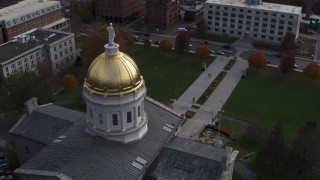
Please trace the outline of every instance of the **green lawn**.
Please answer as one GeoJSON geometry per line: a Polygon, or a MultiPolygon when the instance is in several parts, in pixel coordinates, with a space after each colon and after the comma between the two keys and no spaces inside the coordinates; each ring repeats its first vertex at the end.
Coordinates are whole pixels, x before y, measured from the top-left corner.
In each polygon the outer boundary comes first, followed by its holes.
{"type": "MultiPolygon", "coordinates": [[[[193,53],[189,53],[181,55],[177,54],[173,51],[166,54],[160,51],[160,49],[155,47],[144,48],[143,46],[136,46],[137,50],[133,56],[132,56],[137,64],[145,80],[146,85],[147,89],[147,95],[161,102],[166,103],[170,102],[170,99],[174,98],[177,99],[192,83],[202,72],[201,70],[202,64],[196,61],[196,57],[193,53]]],[[[210,57],[207,64],[210,64],[214,58],[210,57]]]]}
{"type": "MultiPolygon", "coordinates": [[[[145,80],[147,91],[148,96],[163,103],[171,103],[173,98],[177,99],[192,83],[201,73],[202,64],[196,61],[196,56],[192,53],[188,53],[181,55],[177,54],[173,51],[170,53],[165,53],[161,52],[159,48],[152,47],[146,48],[140,45],[137,45],[135,54],[132,56],[139,68],[145,80]]],[[[75,90],[69,91],[63,91],[53,98],[53,102],[60,105],[81,111],[85,110],[81,95],[82,85],[79,85],[75,90]]],[[[209,64],[215,59],[211,56],[207,63],[209,64]]],[[[79,71],[80,75],[84,73],[79,71]]],[[[79,84],[83,84],[80,81],[79,84]]]]}
{"type": "Polygon", "coordinates": [[[319,109],[320,105],[319,96],[320,98],[320,86],[319,82],[313,85],[308,84],[302,73],[295,72],[288,78],[281,78],[278,73],[278,69],[269,68],[262,74],[258,75],[252,74],[248,74],[247,77],[240,82],[224,106],[225,113],[224,114],[228,116],[234,117],[267,127],[271,129],[278,120],[282,121],[285,135],[290,139],[293,139],[296,135],[297,130],[304,125],[307,120],[315,120],[319,121],[320,113],[319,109]]]}

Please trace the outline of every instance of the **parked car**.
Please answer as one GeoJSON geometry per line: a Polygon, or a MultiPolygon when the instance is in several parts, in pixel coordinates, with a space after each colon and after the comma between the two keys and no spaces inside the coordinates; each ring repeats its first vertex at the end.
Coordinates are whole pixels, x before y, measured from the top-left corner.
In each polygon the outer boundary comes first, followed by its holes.
{"type": "Polygon", "coordinates": [[[161,41],[154,41],[154,44],[158,44],[159,46],[160,42],[161,41]]]}
{"type": "Polygon", "coordinates": [[[231,49],[231,46],[229,45],[223,45],[222,47],[226,49],[231,49]]]}
{"type": "Polygon", "coordinates": [[[0,180],[12,180],[13,179],[12,175],[0,175],[0,180]]]}
{"type": "Polygon", "coordinates": [[[201,41],[201,45],[208,45],[208,42],[206,41],[202,42],[201,41]]]}
{"type": "Polygon", "coordinates": [[[213,50],[211,50],[211,53],[214,54],[216,52],[213,50]]]}
{"type": "Polygon", "coordinates": [[[225,53],[221,51],[216,52],[217,55],[225,55],[225,53]]]}
{"type": "Polygon", "coordinates": [[[294,68],[299,68],[299,66],[295,64],[294,63],[294,68]]]}
{"type": "Polygon", "coordinates": [[[232,54],[233,52],[229,50],[223,50],[222,52],[226,53],[227,54],[232,54]]]}
{"type": "Polygon", "coordinates": [[[5,169],[9,168],[9,166],[7,162],[4,162],[0,164],[0,169],[5,169]]]}
{"type": "Polygon", "coordinates": [[[271,64],[271,61],[267,60],[267,64],[271,64]]]}
{"type": "Polygon", "coordinates": [[[150,33],[146,33],[143,35],[147,36],[150,36],[150,33]]]}

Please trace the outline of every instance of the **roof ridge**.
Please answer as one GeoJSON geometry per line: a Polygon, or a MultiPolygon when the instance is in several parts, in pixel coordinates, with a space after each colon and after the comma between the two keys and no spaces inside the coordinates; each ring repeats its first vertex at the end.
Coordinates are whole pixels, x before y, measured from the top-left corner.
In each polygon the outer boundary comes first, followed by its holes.
{"type": "Polygon", "coordinates": [[[162,108],[178,116],[183,117],[182,114],[181,114],[174,110],[159,102],[151,98],[152,97],[145,96],[145,99],[152,103],[155,103],[153,104],[157,105],[162,108]]]}

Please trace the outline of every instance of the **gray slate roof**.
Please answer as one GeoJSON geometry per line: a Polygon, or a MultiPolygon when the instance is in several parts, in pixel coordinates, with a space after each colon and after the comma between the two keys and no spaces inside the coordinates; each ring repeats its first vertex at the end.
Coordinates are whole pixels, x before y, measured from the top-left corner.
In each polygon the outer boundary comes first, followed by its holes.
{"type": "Polygon", "coordinates": [[[54,105],[46,105],[48,106],[41,107],[33,112],[25,118],[18,122],[10,131],[11,133],[24,138],[45,144],[49,143],[68,128],[75,122],[79,120],[80,118],[85,116],[85,114],[69,109],[61,107],[54,105]]]}
{"type": "Polygon", "coordinates": [[[148,116],[148,131],[142,140],[127,144],[107,140],[100,137],[90,135],[85,132],[85,117],[72,125],[66,132],[61,134],[67,136],[62,141],[57,143],[53,142],[48,145],[39,153],[30,160],[14,172],[25,178],[36,178],[41,176],[31,176],[34,174],[53,174],[56,176],[78,180],[106,180],[118,179],[122,180],[135,179],[139,178],[144,173],[145,169],[153,160],[162,148],[174,134],[174,131],[170,132],[163,130],[164,125],[169,124],[177,128],[183,119],[181,117],[160,106],[155,102],[145,99],[145,110],[148,116]],[[131,164],[136,161],[137,156],[147,161],[146,166],[140,170],[131,164]]]}
{"type": "Polygon", "coordinates": [[[211,145],[204,144],[189,140],[177,137],[175,137],[164,149],[154,162],[152,164],[148,170],[147,175],[148,178],[155,179],[159,178],[180,180],[219,180],[222,173],[225,169],[226,159],[226,151],[222,148],[218,148],[211,145]]]}
{"type": "Polygon", "coordinates": [[[30,38],[27,43],[22,43],[15,41],[11,41],[4,44],[0,46],[0,55],[1,53],[0,59],[0,63],[2,63],[8,60],[28,51],[34,48],[39,46],[39,48],[43,45],[53,43],[67,36],[71,35],[71,33],[61,32],[63,31],[58,31],[50,29],[46,29],[38,28],[31,32],[25,34],[35,37],[34,38],[34,39],[30,38]]]}

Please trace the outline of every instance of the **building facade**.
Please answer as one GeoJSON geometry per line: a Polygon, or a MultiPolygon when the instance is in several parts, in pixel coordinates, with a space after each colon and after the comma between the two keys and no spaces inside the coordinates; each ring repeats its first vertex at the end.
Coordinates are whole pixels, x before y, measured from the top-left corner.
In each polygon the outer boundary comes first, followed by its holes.
{"type": "Polygon", "coordinates": [[[2,55],[0,58],[0,67],[1,77],[6,78],[15,73],[20,71],[25,72],[29,71],[38,72],[38,63],[48,63],[51,67],[53,74],[58,74],[63,70],[69,67],[74,65],[76,60],[76,50],[75,45],[74,34],[55,30],[51,29],[36,29],[23,34],[18,36],[13,40],[1,45],[0,48],[0,52],[2,55]]]}
{"type": "Polygon", "coordinates": [[[136,19],[140,14],[140,10],[142,5],[144,5],[144,1],[142,0],[96,0],[95,3],[95,15],[97,20],[104,21],[121,24],[124,24],[136,19]]]}
{"type": "Polygon", "coordinates": [[[0,27],[2,31],[4,42],[6,42],[10,40],[14,37],[25,32],[35,28],[42,27],[46,26],[46,28],[57,28],[57,24],[60,30],[70,31],[69,19],[63,19],[61,11],[61,6],[59,1],[48,1],[30,0],[26,0],[14,5],[1,9],[0,10],[0,27]]]}
{"type": "Polygon", "coordinates": [[[208,32],[210,33],[229,36],[257,41],[277,43],[281,42],[287,31],[288,32],[293,32],[296,38],[299,36],[299,26],[302,19],[302,8],[300,7],[269,3],[265,3],[260,0],[253,0],[255,1],[247,0],[234,1],[228,0],[208,0],[204,5],[204,17],[208,26],[208,32]]]}
{"type": "Polygon", "coordinates": [[[180,13],[179,6],[179,1],[177,0],[146,0],[146,13],[145,17],[147,18],[147,22],[153,25],[154,27],[159,28],[166,28],[179,20],[180,13]]]}

